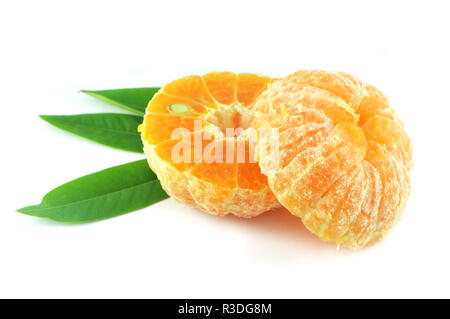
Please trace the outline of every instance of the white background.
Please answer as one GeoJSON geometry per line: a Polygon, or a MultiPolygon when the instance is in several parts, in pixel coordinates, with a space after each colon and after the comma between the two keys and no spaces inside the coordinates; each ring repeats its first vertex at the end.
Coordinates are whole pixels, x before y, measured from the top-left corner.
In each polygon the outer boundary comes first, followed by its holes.
{"type": "Polygon", "coordinates": [[[5,1],[0,4],[0,85],[1,121],[0,297],[74,297],[229,298],[400,297],[450,297],[450,253],[449,165],[450,87],[449,9],[447,1],[255,1],[129,1],[5,1]],[[264,73],[273,76],[282,76],[303,68],[342,70],[356,75],[384,91],[404,121],[413,141],[415,165],[412,178],[413,191],[402,220],[387,239],[376,246],[359,251],[337,250],[334,244],[321,242],[304,228],[299,219],[282,212],[267,213],[251,220],[215,217],[168,200],[139,211],[105,221],[81,225],[65,225],[16,213],[15,209],[37,203],[46,192],[71,179],[108,167],[138,159],[143,155],[111,149],[56,129],[38,118],[38,114],[66,114],[123,111],[78,93],[79,89],[99,89],[150,86],[159,86],[180,76],[218,70],[264,73]]]}

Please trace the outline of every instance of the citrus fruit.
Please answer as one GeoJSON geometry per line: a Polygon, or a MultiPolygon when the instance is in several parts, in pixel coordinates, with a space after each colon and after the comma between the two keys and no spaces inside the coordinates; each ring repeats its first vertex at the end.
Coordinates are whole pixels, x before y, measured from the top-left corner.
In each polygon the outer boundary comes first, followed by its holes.
{"type": "Polygon", "coordinates": [[[281,204],[293,214],[300,217],[307,228],[322,239],[357,249],[376,242],[382,238],[397,220],[410,192],[410,171],[412,167],[412,149],[410,140],[396,114],[389,106],[387,98],[374,86],[363,83],[355,77],[345,73],[314,70],[304,70],[274,81],[257,98],[254,105],[254,127],[276,129],[278,133],[277,146],[271,139],[261,138],[257,146],[258,162],[262,170],[268,177],[269,185],[281,204]],[[275,158],[267,150],[276,146],[279,151],[275,158]]]}
{"type": "Polygon", "coordinates": [[[232,214],[243,217],[252,217],[280,205],[268,186],[266,176],[262,174],[253,153],[255,148],[247,132],[253,120],[252,106],[257,95],[266,88],[267,84],[272,81],[269,77],[255,74],[237,74],[229,72],[212,72],[202,76],[194,75],[181,78],[165,85],[149,102],[143,124],[140,128],[145,151],[150,166],[157,175],[162,186],[171,197],[180,202],[192,205],[212,214],[221,215],[232,214]],[[229,134],[229,129],[237,129],[229,134]]]}

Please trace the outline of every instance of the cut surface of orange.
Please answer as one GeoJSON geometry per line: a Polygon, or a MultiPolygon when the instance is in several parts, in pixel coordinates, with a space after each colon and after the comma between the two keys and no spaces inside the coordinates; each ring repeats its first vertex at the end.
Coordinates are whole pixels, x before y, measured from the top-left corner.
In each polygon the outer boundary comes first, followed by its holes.
{"type": "Polygon", "coordinates": [[[277,158],[272,158],[266,149],[273,147],[268,140],[260,141],[257,146],[258,162],[262,170],[268,177],[269,185],[280,203],[293,214],[301,218],[305,226],[322,239],[356,249],[375,243],[385,236],[398,218],[409,196],[410,188],[410,171],[412,167],[412,149],[410,140],[396,114],[389,106],[387,98],[374,86],[363,83],[357,78],[346,73],[315,70],[307,70],[294,73],[269,84],[267,89],[259,95],[253,107],[255,128],[278,128],[279,134],[277,158]]]}
{"type": "Polygon", "coordinates": [[[252,106],[258,94],[272,81],[269,77],[255,74],[237,74],[230,72],[212,72],[202,76],[194,75],[181,78],[165,85],[149,102],[141,129],[141,135],[150,167],[157,174],[162,186],[171,197],[180,202],[192,205],[212,214],[221,215],[232,214],[242,217],[252,217],[280,205],[268,186],[266,176],[261,173],[259,166],[251,155],[255,147],[250,143],[246,134],[253,120],[252,106]],[[230,135],[228,129],[236,129],[230,135]]]}

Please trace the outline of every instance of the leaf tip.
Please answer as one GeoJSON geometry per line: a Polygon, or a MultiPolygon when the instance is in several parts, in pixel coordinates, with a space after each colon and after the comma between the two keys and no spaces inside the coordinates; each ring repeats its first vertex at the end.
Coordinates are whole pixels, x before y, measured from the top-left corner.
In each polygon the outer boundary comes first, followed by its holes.
{"type": "Polygon", "coordinates": [[[52,117],[49,115],[39,114],[38,117],[47,122],[49,122],[49,119],[52,117]]]}
{"type": "Polygon", "coordinates": [[[79,93],[85,94],[92,97],[99,98],[96,96],[96,92],[98,91],[86,90],[80,90],[79,93]]]}
{"type": "Polygon", "coordinates": [[[17,212],[24,214],[28,214],[28,211],[30,206],[26,206],[28,207],[21,207],[23,208],[16,209],[16,213],[17,212]]]}
{"type": "Polygon", "coordinates": [[[16,209],[16,212],[18,212],[22,214],[29,215],[37,217],[47,217],[45,210],[42,205],[43,204],[36,204],[38,205],[27,206],[22,208],[16,209]]]}

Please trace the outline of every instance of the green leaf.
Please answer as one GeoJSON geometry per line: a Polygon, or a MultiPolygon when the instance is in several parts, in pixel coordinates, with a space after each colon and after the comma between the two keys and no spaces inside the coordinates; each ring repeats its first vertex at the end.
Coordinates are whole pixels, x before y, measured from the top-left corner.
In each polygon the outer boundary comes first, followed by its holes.
{"type": "Polygon", "coordinates": [[[87,222],[100,220],[116,216],[142,208],[162,200],[168,197],[162,188],[156,176],[149,168],[145,159],[113,167],[79,178],[64,184],[52,190],[43,197],[41,204],[22,208],[16,211],[29,215],[40,217],[46,217],[56,221],[67,222],[87,222]]]}
{"type": "Polygon", "coordinates": [[[158,92],[159,88],[151,87],[145,88],[127,88],[123,89],[101,90],[95,91],[85,90],[81,90],[81,92],[89,95],[98,99],[117,106],[124,109],[140,115],[144,115],[146,107],[153,96],[155,94],[158,92]]]}
{"type": "Polygon", "coordinates": [[[120,149],[143,153],[143,147],[140,136],[137,130],[138,125],[143,122],[143,117],[134,115],[113,113],[96,113],[94,114],[66,115],[39,115],[42,119],[59,128],[102,144],[120,149]]]}

